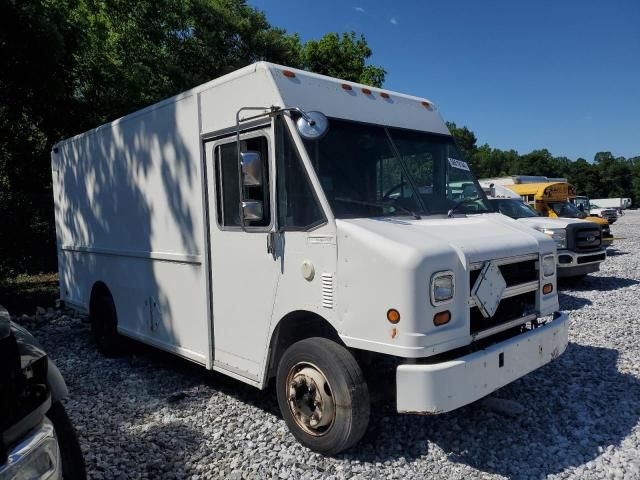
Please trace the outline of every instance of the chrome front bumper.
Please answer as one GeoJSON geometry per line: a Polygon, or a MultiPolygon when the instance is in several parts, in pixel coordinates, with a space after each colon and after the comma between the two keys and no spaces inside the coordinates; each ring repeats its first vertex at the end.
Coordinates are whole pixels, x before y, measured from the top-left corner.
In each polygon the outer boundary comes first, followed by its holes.
{"type": "Polygon", "coordinates": [[[398,366],[396,372],[396,382],[397,410],[401,413],[436,414],[450,411],[475,401],[506,385],[555,359],[564,352],[568,343],[568,318],[565,313],[557,312],[552,320],[542,326],[457,359],[434,364],[406,364],[398,366]]]}
{"type": "Polygon", "coordinates": [[[20,471],[20,478],[36,478],[50,480],[57,480],[62,479],[62,469],[60,451],[53,424],[46,417],[41,424],[33,430],[25,437],[9,452],[6,464],[0,466],[0,479],[10,479],[16,477],[20,471]]]}

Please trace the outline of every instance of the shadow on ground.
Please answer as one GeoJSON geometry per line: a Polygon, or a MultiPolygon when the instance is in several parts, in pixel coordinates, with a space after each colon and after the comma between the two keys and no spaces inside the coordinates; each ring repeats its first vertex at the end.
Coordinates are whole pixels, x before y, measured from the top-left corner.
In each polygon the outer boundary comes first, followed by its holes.
{"type": "Polygon", "coordinates": [[[551,364],[496,392],[497,396],[517,402],[525,408],[523,415],[513,418],[485,410],[479,402],[444,415],[427,417],[392,415],[372,416],[370,428],[362,443],[346,454],[342,458],[376,462],[403,457],[409,461],[428,454],[428,442],[433,442],[446,453],[451,461],[466,464],[483,471],[512,477],[549,475],[588,462],[600,454],[599,448],[620,444],[636,425],[640,414],[640,381],[631,375],[621,373],[616,369],[617,350],[570,344],[565,354],[551,364]]]}
{"type": "Polygon", "coordinates": [[[588,275],[584,277],[572,279],[570,278],[562,279],[560,283],[559,288],[563,290],[584,291],[610,291],[635,285],[640,283],[640,281],[633,279],[619,277],[603,276],[588,275]]]}
{"type": "Polygon", "coordinates": [[[584,307],[592,304],[591,300],[583,298],[570,295],[570,294],[559,292],[558,296],[559,298],[560,310],[565,311],[571,311],[578,310],[584,307]]]}
{"type": "MultiPolygon", "coordinates": [[[[338,456],[334,461],[382,462],[402,458],[409,462],[428,454],[430,441],[440,447],[452,461],[469,465],[483,471],[513,477],[529,475],[547,475],[586,463],[601,454],[599,448],[620,444],[636,425],[640,414],[640,381],[631,375],[620,373],[616,367],[618,352],[612,349],[570,344],[565,354],[551,364],[498,391],[494,395],[516,402],[525,407],[524,413],[515,418],[496,413],[477,403],[447,414],[435,416],[400,415],[395,413],[393,403],[386,400],[373,405],[369,429],[362,441],[351,450],[338,456]]],[[[211,388],[280,418],[273,385],[263,392],[217,373],[208,372],[169,355],[136,343],[134,347],[136,363],[152,364],[161,369],[175,370],[196,382],[203,381],[211,388]]],[[[393,389],[393,381],[389,381],[388,388],[393,389]]]]}
{"type": "Polygon", "coordinates": [[[630,252],[623,251],[615,249],[609,248],[606,253],[608,257],[617,256],[628,255],[630,252]]]}

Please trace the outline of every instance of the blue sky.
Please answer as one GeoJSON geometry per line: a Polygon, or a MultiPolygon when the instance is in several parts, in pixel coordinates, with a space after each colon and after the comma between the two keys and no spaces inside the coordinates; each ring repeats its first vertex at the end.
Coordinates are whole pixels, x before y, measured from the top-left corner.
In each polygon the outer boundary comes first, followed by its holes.
{"type": "Polygon", "coordinates": [[[469,127],[478,136],[478,143],[525,153],[538,148],[547,148],[555,155],[592,160],[597,151],[611,151],[615,156],[640,156],[640,0],[583,1],[427,1],[368,1],[250,0],[250,4],[265,12],[271,24],[300,34],[303,40],[320,37],[327,32],[355,31],[364,34],[373,52],[370,62],[387,69],[386,88],[429,98],[437,104],[444,118],[469,127]]]}

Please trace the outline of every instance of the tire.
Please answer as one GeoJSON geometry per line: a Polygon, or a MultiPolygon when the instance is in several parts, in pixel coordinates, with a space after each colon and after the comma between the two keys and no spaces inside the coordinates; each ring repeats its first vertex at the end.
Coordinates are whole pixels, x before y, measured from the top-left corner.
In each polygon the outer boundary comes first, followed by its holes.
{"type": "Polygon", "coordinates": [[[294,436],[300,443],[314,451],[326,455],[334,455],[356,444],[363,436],[368,426],[370,411],[369,393],[363,373],[355,359],[348,350],[335,342],[325,338],[313,337],[294,343],[284,353],[279,363],[276,378],[276,386],[279,408],[288,427],[294,436]]]}
{"type": "Polygon", "coordinates": [[[102,293],[92,302],[90,314],[90,318],[91,328],[95,342],[99,351],[107,357],[115,357],[119,356],[123,353],[122,338],[117,331],[117,315],[114,302],[110,294],[106,293],[102,293]]]}
{"type": "Polygon", "coordinates": [[[64,480],[82,480],[86,479],[86,473],[84,461],[77,435],[63,406],[60,402],[55,402],[46,415],[52,423],[54,427],[58,441],[61,457],[63,477],[64,480]]]}

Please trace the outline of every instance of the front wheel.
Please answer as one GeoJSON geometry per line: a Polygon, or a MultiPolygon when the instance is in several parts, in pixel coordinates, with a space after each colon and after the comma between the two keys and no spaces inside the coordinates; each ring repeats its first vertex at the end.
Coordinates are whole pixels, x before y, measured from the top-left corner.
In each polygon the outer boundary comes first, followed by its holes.
{"type": "Polygon", "coordinates": [[[86,479],[86,474],[84,461],[75,429],[73,427],[64,407],[60,402],[56,402],[51,407],[46,415],[53,425],[59,445],[62,465],[63,480],[82,480],[86,479]]]}
{"type": "Polygon", "coordinates": [[[296,342],[286,350],[279,363],[276,379],[279,408],[288,427],[298,441],[312,450],[327,455],[334,455],[356,444],[364,435],[369,421],[370,405],[368,389],[362,371],[353,356],[346,348],[326,338],[315,337],[296,342]]]}

